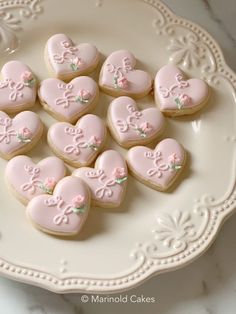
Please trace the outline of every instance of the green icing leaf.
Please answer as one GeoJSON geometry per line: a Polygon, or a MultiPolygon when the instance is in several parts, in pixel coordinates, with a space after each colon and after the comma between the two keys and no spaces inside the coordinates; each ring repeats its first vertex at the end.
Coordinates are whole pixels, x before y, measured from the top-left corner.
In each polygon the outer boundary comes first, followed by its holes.
{"type": "Polygon", "coordinates": [[[70,66],[72,70],[73,71],[77,71],[78,69],[78,68],[75,64],[71,63],[70,66]]]}
{"type": "Polygon", "coordinates": [[[145,132],[141,131],[143,130],[139,128],[136,128],[137,132],[140,136],[145,138],[147,136],[145,132]]]}
{"type": "Polygon", "coordinates": [[[182,109],[183,105],[180,101],[178,97],[174,99],[176,100],[175,101],[178,107],[178,109],[182,109]]]}
{"type": "Polygon", "coordinates": [[[90,100],[86,100],[78,96],[76,98],[76,102],[79,102],[83,104],[84,103],[88,103],[89,101],[90,100]]]}
{"type": "Polygon", "coordinates": [[[175,165],[175,170],[178,170],[182,168],[182,166],[180,165],[175,165]]]}
{"type": "Polygon", "coordinates": [[[88,143],[87,147],[95,151],[99,150],[98,149],[98,147],[96,145],[92,144],[90,144],[88,143]]]}
{"type": "Polygon", "coordinates": [[[18,142],[27,143],[31,142],[31,139],[27,139],[23,138],[20,134],[17,134],[17,137],[16,135],[18,142]]]}
{"type": "Polygon", "coordinates": [[[72,211],[77,214],[83,214],[85,212],[86,208],[87,207],[83,206],[79,208],[72,208],[72,211]]]}
{"type": "Polygon", "coordinates": [[[48,194],[52,195],[53,190],[52,192],[52,190],[45,187],[44,184],[41,183],[39,186],[40,189],[44,192],[48,194]]]}
{"type": "Polygon", "coordinates": [[[177,170],[176,171],[181,169],[183,167],[181,165],[175,164],[173,164],[173,163],[169,165],[169,168],[173,170],[177,170]]]}
{"type": "Polygon", "coordinates": [[[117,85],[118,77],[116,76],[115,75],[113,80],[114,82],[114,86],[116,89],[119,88],[118,83],[117,85]]]}
{"type": "Polygon", "coordinates": [[[30,79],[32,80],[24,80],[24,84],[29,87],[33,87],[36,83],[36,79],[34,78],[30,79]]]}
{"type": "Polygon", "coordinates": [[[123,177],[123,178],[116,179],[116,183],[121,184],[127,180],[127,177],[123,177]]]}

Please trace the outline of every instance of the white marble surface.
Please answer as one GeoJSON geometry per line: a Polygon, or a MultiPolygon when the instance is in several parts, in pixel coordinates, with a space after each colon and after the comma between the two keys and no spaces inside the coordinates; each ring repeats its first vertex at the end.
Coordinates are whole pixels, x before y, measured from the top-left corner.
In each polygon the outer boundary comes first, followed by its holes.
{"type": "MultiPolygon", "coordinates": [[[[96,303],[92,302],[82,303],[80,294],[68,295],[57,295],[39,288],[29,286],[0,278],[0,313],[9,314],[62,314],[121,313],[131,313],[186,314],[236,314],[236,214],[224,225],[215,243],[207,253],[189,266],[180,270],[153,278],[141,286],[128,292],[128,300],[132,295],[156,298],[155,302],[149,304],[141,303],[96,303]]],[[[199,23],[213,35],[220,44],[224,52],[228,64],[236,71],[236,13],[236,0],[163,0],[166,4],[178,14],[199,23]]],[[[126,297],[126,292],[121,296],[126,297]]]]}

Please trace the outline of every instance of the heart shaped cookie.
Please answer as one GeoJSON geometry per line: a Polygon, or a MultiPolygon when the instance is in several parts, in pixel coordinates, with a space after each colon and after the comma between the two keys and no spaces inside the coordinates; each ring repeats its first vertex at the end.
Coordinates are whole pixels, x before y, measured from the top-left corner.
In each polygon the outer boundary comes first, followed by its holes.
{"type": "Polygon", "coordinates": [[[92,114],[89,114],[84,116],[77,122],[76,126],[64,122],[60,122],[53,125],[49,128],[48,135],[48,143],[51,148],[56,155],[61,158],[69,164],[75,167],[87,166],[92,163],[101,150],[105,142],[106,136],[106,127],[102,119],[97,116],[92,114]]]}
{"type": "Polygon", "coordinates": [[[80,75],[84,75],[88,74],[93,71],[96,67],[98,63],[99,59],[99,53],[97,49],[94,45],[87,43],[82,43],[76,46],[69,37],[64,34],[56,34],[49,38],[47,42],[45,50],[45,60],[48,67],[49,71],[53,76],[66,81],[71,79],[80,75]]]}
{"type": "Polygon", "coordinates": [[[34,105],[36,97],[36,80],[31,70],[28,66],[21,62],[17,61],[10,61],[4,65],[2,69],[1,74],[2,79],[0,83],[0,109],[8,113],[13,113],[21,111],[30,108],[34,105]]]}
{"type": "Polygon", "coordinates": [[[58,120],[73,123],[78,120],[79,117],[93,110],[97,102],[99,94],[98,84],[90,77],[82,76],[74,79],[69,83],[67,84],[62,81],[58,79],[50,78],[45,80],[41,82],[40,87],[38,91],[39,98],[41,103],[46,111],[48,112],[58,120]]]}
{"type": "Polygon", "coordinates": [[[209,88],[206,82],[200,79],[192,78],[194,79],[185,80],[182,71],[172,64],[168,64],[160,69],[156,75],[155,80],[154,86],[155,92],[155,99],[156,103],[160,105],[160,109],[165,115],[172,116],[177,116],[191,114],[201,109],[206,103],[209,97],[209,88]]]}
{"type": "Polygon", "coordinates": [[[35,197],[35,196],[48,193],[48,194],[52,194],[54,187],[58,181],[64,177],[66,173],[66,169],[64,163],[59,158],[55,157],[49,157],[42,160],[36,165],[28,156],[21,155],[15,157],[9,161],[6,167],[5,174],[6,180],[13,193],[23,204],[27,204],[29,200],[35,197]]]}
{"type": "Polygon", "coordinates": [[[14,156],[25,153],[34,147],[37,143],[41,136],[43,132],[43,125],[38,115],[33,112],[29,111],[24,111],[20,113],[13,118],[11,118],[4,112],[0,111],[0,156],[8,160],[14,156]]]}
{"type": "Polygon", "coordinates": [[[153,107],[145,109],[141,111],[138,110],[136,103],[131,97],[122,96],[121,97],[114,99],[111,103],[108,110],[108,125],[111,132],[113,136],[120,145],[127,148],[135,145],[142,144],[146,144],[151,142],[162,132],[164,125],[164,118],[159,109],[153,107]]]}
{"type": "Polygon", "coordinates": [[[146,185],[152,188],[160,191],[164,191],[168,189],[173,183],[176,179],[179,174],[182,170],[185,164],[186,154],[183,148],[176,140],[169,138],[163,140],[158,144],[154,150],[143,146],[138,146],[134,147],[129,150],[127,160],[129,168],[133,176],[146,185]]]}
{"type": "Polygon", "coordinates": [[[104,207],[118,207],[124,199],[126,189],[127,181],[127,168],[126,163],[123,157],[117,152],[113,150],[107,150],[100,155],[96,161],[95,168],[90,168],[86,167],[80,168],[75,170],[72,175],[80,178],[90,187],[92,202],[93,206],[104,207]]]}
{"type": "Polygon", "coordinates": [[[87,217],[90,206],[90,193],[88,188],[84,182],[78,178],[69,176],[59,181],[56,186],[52,195],[39,195],[32,199],[27,206],[26,213],[28,217],[35,227],[46,233],[64,236],[69,236],[77,234],[81,229],[87,217]]]}
{"type": "Polygon", "coordinates": [[[152,79],[148,73],[144,71],[134,69],[136,61],[134,55],[128,51],[124,50],[120,50],[112,53],[105,61],[103,65],[100,73],[99,84],[100,88],[106,93],[116,97],[124,95],[125,96],[130,96],[134,98],[139,98],[143,97],[149,93],[152,87],[152,79]]]}

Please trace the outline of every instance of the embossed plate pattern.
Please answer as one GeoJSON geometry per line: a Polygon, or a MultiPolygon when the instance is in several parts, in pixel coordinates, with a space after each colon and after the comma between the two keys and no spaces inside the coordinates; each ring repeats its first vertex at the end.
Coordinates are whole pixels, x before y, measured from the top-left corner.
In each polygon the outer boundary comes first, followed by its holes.
{"type": "MultiPolygon", "coordinates": [[[[90,42],[95,44],[104,56],[115,50],[124,48],[132,51],[139,61],[139,67],[148,71],[154,76],[156,71],[167,62],[173,62],[191,76],[204,78],[212,88],[212,95],[207,107],[197,114],[187,117],[175,119],[168,119],[164,137],[172,136],[182,143],[188,153],[188,162],[179,184],[169,193],[161,193],[151,190],[130,177],[126,199],[122,206],[116,210],[91,209],[88,219],[80,235],[70,240],[56,238],[42,233],[34,229],[26,219],[23,206],[13,198],[2,180],[0,192],[1,208],[0,231],[0,273],[13,279],[33,284],[58,292],[114,292],[131,288],[153,275],[183,266],[196,258],[209,247],[226,217],[233,213],[236,200],[235,177],[235,146],[236,76],[226,65],[220,48],[207,32],[191,22],[175,16],[159,0],[119,0],[88,1],[76,0],[60,1],[60,7],[57,0],[14,0],[0,2],[0,45],[3,63],[13,58],[28,63],[41,80],[48,76],[43,59],[44,44],[53,33],[65,32],[76,42],[90,42]],[[14,53],[10,55],[3,50],[14,53]]],[[[46,143],[45,137],[30,154],[35,161],[52,154],[46,143]]],[[[105,118],[108,104],[112,98],[102,93],[95,113],[105,118]]],[[[37,104],[34,109],[41,117],[47,127],[55,121],[37,104]]],[[[137,102],[141,108],[154,105],[153,98],[149,96],[137,102]]],[[[119,148],[110,137],[106,146],[120,150],[125,156],[126,150],[119,148]]],[[[0,160],[0,171],[2,178],[6,162],[0,160]]]]}

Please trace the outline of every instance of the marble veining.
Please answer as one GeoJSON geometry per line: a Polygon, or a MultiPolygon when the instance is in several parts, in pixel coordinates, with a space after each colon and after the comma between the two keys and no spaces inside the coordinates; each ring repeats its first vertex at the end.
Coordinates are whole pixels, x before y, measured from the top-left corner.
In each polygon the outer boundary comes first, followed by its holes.
{"type": "Polygon", "coordinates": [[[210,18],[215,21],[224,32],[225,34],[231,42],[234,47],[236,47],[236,41],[235,32],[229,29],[228,28],[224,21],[217,13],[214,8],[214,2],[210,0],[202,0],[206,9],[208,12],[210,18]]]}
{"type": "MultiPolygon", "coordinates": [[[[141,286],[127,292],[128,296],[134,295],[155,296],[156,300],[154,304],[147,305],[143,304],[105,304],[87,303],[82,304],[80,300],[81,294],[58,295],[36,287],[31,287],[24,284],[13,282],[3,278],[0,281],[0,311],[7,314],[14,314],[17,306],[17,314],[80,314],[105,313],[120,314],[122,310],[123,313],[152,314],[150,313],[170,314],[235,314],[236,298],[236,261],[235,238],[236,214],[231,219],[227,221],[213,246],[204,256],[185,268],[169,273],[158,276],[151,279],[141,286]]],[[[121,295],[125,296],[126,292],[121,295]]]]}

